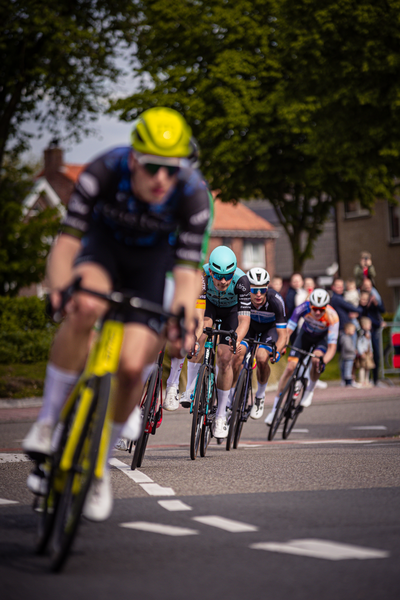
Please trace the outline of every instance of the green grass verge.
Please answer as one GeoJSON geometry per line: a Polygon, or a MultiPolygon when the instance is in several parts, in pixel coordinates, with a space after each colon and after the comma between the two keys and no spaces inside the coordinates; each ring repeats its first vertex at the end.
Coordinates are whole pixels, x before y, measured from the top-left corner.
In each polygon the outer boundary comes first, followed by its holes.
{"type": "Polygon", "coordinates": [[[43,392],[43,386],[46,368],[46,361],[30,364],[0,365],[0,398],[13,398],[17,399],[22,398],[38,396],[42,396],[43,392]]]}

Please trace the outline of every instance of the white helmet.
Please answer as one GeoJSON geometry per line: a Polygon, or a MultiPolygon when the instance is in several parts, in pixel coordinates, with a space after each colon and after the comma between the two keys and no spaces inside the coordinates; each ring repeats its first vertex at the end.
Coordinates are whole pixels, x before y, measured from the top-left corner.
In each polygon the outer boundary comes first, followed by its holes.
{"type": "Polygon", "coordinates": [[[268,272],[264,269],[259,267],[256,267],[249,270],[246,274],[250,282],[251,286],[261,287],[269,285],[270,280],[270,276],[268,272]]]}
{"type": "Polygon", "coordinates": [[[328,292],[325,290],[321,288],[315,288],[310,295],[309,300],[310,304],[318,308],[323,308],[328,305],[330,301],[330,297],[328,292]]]}

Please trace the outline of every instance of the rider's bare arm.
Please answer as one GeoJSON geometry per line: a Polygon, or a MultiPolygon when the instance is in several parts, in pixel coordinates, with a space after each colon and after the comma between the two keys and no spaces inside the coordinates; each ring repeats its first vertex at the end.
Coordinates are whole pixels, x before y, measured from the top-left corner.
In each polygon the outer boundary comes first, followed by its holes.
{"type": "Polygon", "coordinates": [[[277,332],[278,338],[276,344],[276,349],[281,355],[287,344],[287,332],[286,328],[277,328],[277,332]]]}
{"type": "Polygon", "coordinates": [[[58,238],[53,246],[47,263],[46,284],[51,292],[63,289],[71,282],[72,278],[73,267],[74,261],[81,247],[81,241],[77,238],[62,233],[58,238]]]}
{"type": "Polygon", "coordinates": [[[327,364],[332,360],[336,353],[337,345],[336,343],[331,343],[327,345],[327,350],[323,358],[323,363],[327,364]]]}

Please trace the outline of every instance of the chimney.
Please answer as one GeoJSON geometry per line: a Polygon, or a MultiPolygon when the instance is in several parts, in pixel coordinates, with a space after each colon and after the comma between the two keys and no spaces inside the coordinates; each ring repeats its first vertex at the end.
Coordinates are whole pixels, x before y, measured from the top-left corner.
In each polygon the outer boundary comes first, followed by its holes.
{"type": "Polygon", "coordinates": [[[49,180],[60,170],[63,165],[63,150],[59,146],[59,139],[53,139],[50,143],[48,148],[44,152],[44,174],[47,180],[49,180]]]}

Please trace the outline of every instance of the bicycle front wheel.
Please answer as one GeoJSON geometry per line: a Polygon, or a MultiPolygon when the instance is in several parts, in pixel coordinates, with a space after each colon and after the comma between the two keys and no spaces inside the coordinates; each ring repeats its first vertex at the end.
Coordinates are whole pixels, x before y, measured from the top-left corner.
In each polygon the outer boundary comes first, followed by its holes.
{"type": "Polygon", "coordinates": [[[146,391],[141,403],[142,415],[143,422],[142,423],[142,431],[140,436],[136,442],[131,465],[131,471],[141,466],[147,445],[149,434],[148,428],[150,425],[150,418],[155,409],[157,399],[156,394],[158,379],[158,369],[156,369],[149,378],[146,391]]]}
{"type": "Polygon", "coordinates": [[[55,515],[54,530],[52,541],[52,556],[51,569],[58,572],[65,562],[76,534],[85,500],[91,483],[96,465],[102,432],[107,410],[112,375],[108,374],[100,378],[93,378],[94,392],[90,408],[85,419],[77,444],[71,468],[65,472],[59,471],[56,476],[58,481],[57,485],[62,485],[62,490],[55,515]]]}
{"type": "Polygon", "coordinates": [[[303,408],[301,405],[301,401],[305,391],[304,387],[300,392],[295,393],[295,387],[294,384],[291,388],[291,392],[290,403],[287,403],[287,408],[285,412],[285,420],[282,435],[283,439],[287,439],[292,431],[297,419],[303,408]]]}
{"type": "Polygon", "coordinates": [[[212,437],[211,428],[215,418],[216,408],[217,403],[216,396],[216,388],[214,383],[212,394],[212,400],[208,404],[208,409],[207,414],[204,419],[201,436],[200,447],[200,453],[201,457],[205,457],[208,446],[212,437]]]}
{"type": "Polygon", "coordinates": [[[268,435],[268,440],[271,441],[275,435],[280,425],[285,413],[285,409],[291,397],[292,393],[293,385],[292,386],[293,379],[293,375],[287,383],[284,389],[280,395],[278,402],[275,408],[275,412],[274,416],[268,435]]]}
{"type": "Polygon", "coordinates": [[[236,448],[234,442],[237,425],[240,419],[242,403],[244,400],[244,391],[247,371],[243,368],[241,372],[237,383],[233,400],[232,409],[228,425],[229,425],[229,429],[226,444],[226,450],[230,451],[232,447],[236,448]]]}
{"type": "Polygon", "coordinates": [[[203,364],[200,368],[195,390],[194,395],[192,414],[192,422],[190,446],[190,459],[195,460],[198,453],[200,443],[203,424],[204,419],[203,408],[205,404],[207,396],[207,367],[203,364]]]}

